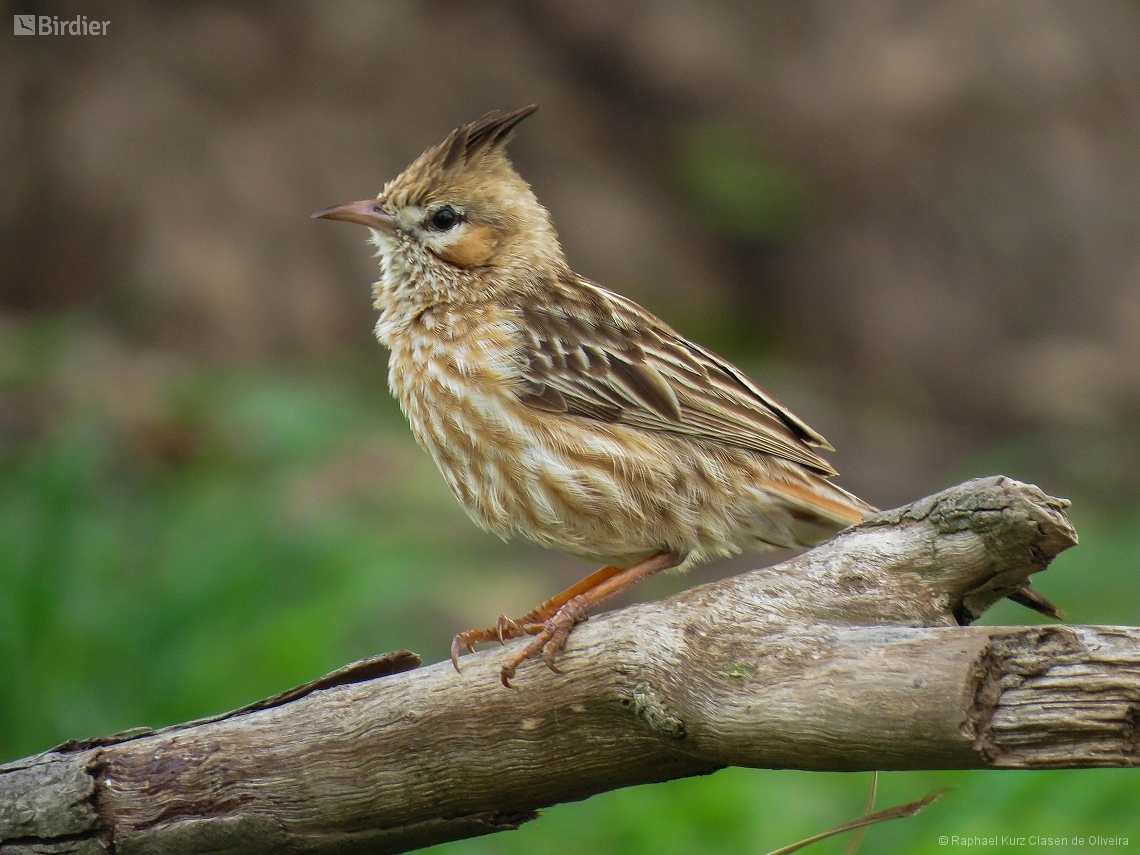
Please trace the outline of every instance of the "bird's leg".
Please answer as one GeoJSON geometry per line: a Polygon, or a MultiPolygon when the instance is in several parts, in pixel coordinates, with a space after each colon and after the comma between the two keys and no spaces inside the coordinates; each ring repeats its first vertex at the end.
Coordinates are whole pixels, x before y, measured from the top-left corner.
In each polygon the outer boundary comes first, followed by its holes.
{"type": "Polygon", "coordinates": [[[579,582],[548,600],[524,616],[513,620],[501,615],[495,628],[467,631],[459,634],[453,640],[451,656],[454,667],[459,671],[458,658],[460,652],[464,648],[473,653],[475,643],[495,641],[503,642],[508,639],[541,632],[545,622],[570,600],[588,591],[626,569],[608,565],[591,574],[579,582]]]}
{"type": "MultiPolygon", "coordinates": [[[[549,668],[557,673],[561,673],[554,663],[554,658],[564,646],[569,634],[575,625],[588,617],[590,611],[650,575],[677,565],[683,560],[679,554],[663,551],[626,569],[609,574],[588,588],[566,599],[542,624],[533,638],[517,653],[511,656],[501,669],[501,682],[508,688],[517,668],[522,662],[540,655],[549,668]]],[[[582,583],[588,582],[603,571],[598,571],[582,583]]],[[[545,608],[549,604],[543,604],[536,612],[545,608]]],[[[529,631],[529,626],[523,625],[524,630],[529,631]]]]}
{"type": "Polygon", "coordinates": [[[627,569],[612,565],[607,565],[591,574],[579,582],[549,599],[533,610],[520,618],[510,619],[500,615],[496,629],[498,641],[502,641],[526,634],[535,634],[540,631],[545,621],[551,617],[564,605],[572,599],[587,592],[627,569]]]}

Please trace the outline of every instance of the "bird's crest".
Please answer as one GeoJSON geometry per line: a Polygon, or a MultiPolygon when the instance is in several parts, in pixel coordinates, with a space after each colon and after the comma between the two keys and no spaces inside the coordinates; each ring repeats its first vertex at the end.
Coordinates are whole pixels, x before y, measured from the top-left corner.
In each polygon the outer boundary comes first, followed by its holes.
{"type": "Polygon", "coordinates": [[[508,140],[512,131],[518,124],[536,111],[539,107],[533,104],[509,113],[491,111],[475,121],[454,130],[435,150],[438,166],[446,170],[458,165],[470,163],[481,156],[502,147],[508,140]]]}
{"type": "Polygon", "coordinates": [[[515,127],[538,109],[537,105],[531,105],[512,112],[492,111],[471,123],[453,130],[442,143],[429,149],[384,188],[382,196],[396,204],[423,204],[435,197],[446,197],[458,191],[460,195],[475,196],[485,192],[484,181],[489,171],[506,181],[521,181],[513,171],[503,149],[515,127]]]}

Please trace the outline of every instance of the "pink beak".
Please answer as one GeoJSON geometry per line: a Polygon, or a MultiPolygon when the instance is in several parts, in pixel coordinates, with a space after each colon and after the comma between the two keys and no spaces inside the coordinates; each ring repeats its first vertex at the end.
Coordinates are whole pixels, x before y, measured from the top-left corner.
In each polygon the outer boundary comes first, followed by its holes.
{"type": "Polygon", "coordinates": [[[310,218],[323,218],[356,223],[389,233],[394,232],[395,224],[393,218],[384,211],[379,200],[371,199],[333,206],[320,210],[312,214],[310,218]]]}

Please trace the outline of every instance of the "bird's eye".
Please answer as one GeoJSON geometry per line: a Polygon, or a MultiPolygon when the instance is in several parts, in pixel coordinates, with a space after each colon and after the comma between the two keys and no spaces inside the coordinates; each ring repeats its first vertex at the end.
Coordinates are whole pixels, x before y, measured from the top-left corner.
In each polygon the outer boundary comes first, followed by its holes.
{"type": "Polygon", "coordinates": [[[431,224],[433,228],[440,231],[444,231],[448,230],[458,223],[460,218],[457,212],[451,206],[444,206],[435,212],[431,218],[431,224]]]}

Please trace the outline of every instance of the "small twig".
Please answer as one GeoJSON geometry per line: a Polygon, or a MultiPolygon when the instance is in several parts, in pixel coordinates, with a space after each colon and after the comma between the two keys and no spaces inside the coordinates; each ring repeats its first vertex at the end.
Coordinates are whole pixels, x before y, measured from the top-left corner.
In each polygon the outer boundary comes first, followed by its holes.
{"type": "Polygon", "coordinates": [[[896,819],[911,817],[949,792],[950,788],[943,788],[931,792],[921,799],[865,815],[824,832],[771,852],[766,855],[788,855],[816,842],[856,829],[863,830],[871,825],[896,819]]]}
{"type": "MultiPolygon", "coordinates": [[[[876,770],[871,772],[870,787],[867,803],[862,816],[869,816],[874,812],[879,776],[879,772],[876,770]]],[[[856,831],[843,855],[856,855],[860,847],[865,835],[867,826],[856,829],[856,831]]]]}

